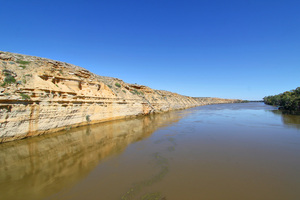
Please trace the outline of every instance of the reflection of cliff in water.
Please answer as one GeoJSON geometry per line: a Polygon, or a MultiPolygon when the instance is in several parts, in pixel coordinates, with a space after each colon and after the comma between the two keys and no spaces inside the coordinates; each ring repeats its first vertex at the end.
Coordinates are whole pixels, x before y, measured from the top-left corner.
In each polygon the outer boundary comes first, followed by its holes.
{"type": "Polygon", "coordinates": [[[277,115],[281,115],[282,119],[282,122],[286,125],[297,128],[298,129],[300,129],[300,112],[280,111],[282,110],[269,110],[273,113],[277,115]]]}
{"type": "Polygon", "coordinates": [[[17,141],[0,145],[0,196],[4,199],[42,199],[63,189],[71,186],[84,177],[89,174],[89,172],[95,168],[100,161],[108,157],[121,152],[131,143],[141,140],[149,136],[158,128],[178,121],[181,117],[175,112],[171,112],[162,114],[145,116],[132,119],[109,122],[91,126],[72,129],[70,131],[17,141]]]}

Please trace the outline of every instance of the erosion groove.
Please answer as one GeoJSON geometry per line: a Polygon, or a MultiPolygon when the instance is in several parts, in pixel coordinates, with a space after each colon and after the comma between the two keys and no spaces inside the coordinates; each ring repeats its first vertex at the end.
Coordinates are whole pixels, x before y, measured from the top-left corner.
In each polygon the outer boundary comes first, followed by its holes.
{"type": "Polygon", "coordinates": [[[181,109],[210,104],[240,102],[240,100],[230,99],[189,97],[166,91],[152,89],[146,86],[126,83],[120,79],[96,75],[83,68],[63,62],[56,61],[48,59],[0,51],[0,143],[48,133],[54,132],[68,128],[118,119],[135,116],[181,109]]]}

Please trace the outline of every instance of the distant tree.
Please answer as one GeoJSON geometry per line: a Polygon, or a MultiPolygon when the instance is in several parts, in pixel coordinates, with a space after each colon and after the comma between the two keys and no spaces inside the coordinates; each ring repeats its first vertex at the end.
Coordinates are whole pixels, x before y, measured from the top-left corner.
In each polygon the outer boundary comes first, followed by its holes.
{"type": "Polygon", "coordinates": [[[296,89],[289,91],[276,95],[271,96],[267,96],[263,98],[265,104],[277,106],[279,107],[279,109],[295,111],[300,111],[300,87],[297,87],[296,89]]]}

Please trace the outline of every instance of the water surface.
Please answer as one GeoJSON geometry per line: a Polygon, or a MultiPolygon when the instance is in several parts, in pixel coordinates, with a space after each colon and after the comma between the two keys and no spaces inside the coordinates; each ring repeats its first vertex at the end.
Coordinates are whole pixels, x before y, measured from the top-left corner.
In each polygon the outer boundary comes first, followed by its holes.
{"type": "Polygon", "coordinates": [[[4,144],[0,144],[0,199],[45,199],[49,200],[60,199],[106,199],[141,199],[145,200],[156,199],[180,200],[184,199],[191,200],[197,199],[212,200],[226,199],[235,200],[247,200],[260,199],[265,200],[300,199],[300,161],[299,157],[300,149],[300,116],[294,115],[283,115],[272,106],[267,106],[261,103],[247,103],[245,104],[225,104],[205,106],[179,111],[105,123],[68,130],[58,133],[4,144]]]}

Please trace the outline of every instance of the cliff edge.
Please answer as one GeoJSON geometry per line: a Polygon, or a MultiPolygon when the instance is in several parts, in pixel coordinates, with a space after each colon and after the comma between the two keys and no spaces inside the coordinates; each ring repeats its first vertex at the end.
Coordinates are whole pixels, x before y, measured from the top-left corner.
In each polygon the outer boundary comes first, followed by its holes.
{"type": "Polygon", "coordinates": [[[241,100],[213,98],[195,98],[181,95],[166,91],[152,89],[146,86],[126,83],[120,79],[96,75],[83,68],[63,62],[42,58],[0,51],[0,143],[33,136],[57,131],[83,125],[146,114],[163,112],[210,104],[221,103],[230,103],[239,102],[241,100]]]}

